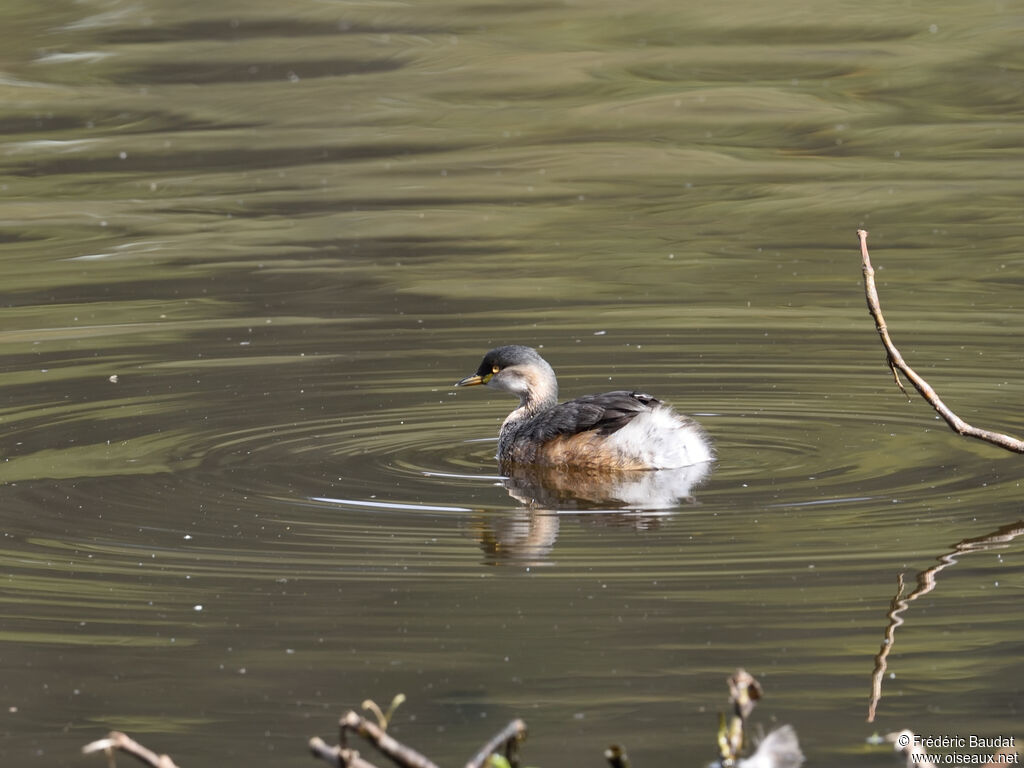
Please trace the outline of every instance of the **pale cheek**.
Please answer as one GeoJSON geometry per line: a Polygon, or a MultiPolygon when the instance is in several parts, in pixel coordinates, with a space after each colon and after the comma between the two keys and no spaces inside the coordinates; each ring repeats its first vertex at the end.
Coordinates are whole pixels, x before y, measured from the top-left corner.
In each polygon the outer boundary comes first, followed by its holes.
{"type": "Polygon", "coordinates": [[[518,376],[507,372],[499,376],[496,376],[489,381],[487,386],[497,389],[518,394],[524,388],[524,381],[518,376]]]}

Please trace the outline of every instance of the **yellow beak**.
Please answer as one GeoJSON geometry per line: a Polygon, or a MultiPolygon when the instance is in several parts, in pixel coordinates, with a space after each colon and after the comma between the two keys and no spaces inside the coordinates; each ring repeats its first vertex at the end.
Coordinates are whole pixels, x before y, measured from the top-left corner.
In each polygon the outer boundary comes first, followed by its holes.
{"type": "Polygon", "coordinates": [[[487,383],[491,377],[490,373],[482,378],[479,374],[475,374],[462,379],[455,384],[455,386],[470,386],[483,385],[487,383]]]}

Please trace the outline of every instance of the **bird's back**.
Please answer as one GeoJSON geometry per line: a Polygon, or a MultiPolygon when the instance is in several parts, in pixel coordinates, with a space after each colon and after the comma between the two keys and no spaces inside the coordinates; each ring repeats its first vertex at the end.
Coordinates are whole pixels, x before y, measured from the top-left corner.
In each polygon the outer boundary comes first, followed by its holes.
{"type": "Polygon", "coordinates": [[[674,411],[651,395],[634,391],[620,390],[577,398],[554,406],[518,424],[499,448],[500,460],[516,463],[603,469],[652,469],[684,466],[712,459],[710,447],[699,425],[674,411]]]}

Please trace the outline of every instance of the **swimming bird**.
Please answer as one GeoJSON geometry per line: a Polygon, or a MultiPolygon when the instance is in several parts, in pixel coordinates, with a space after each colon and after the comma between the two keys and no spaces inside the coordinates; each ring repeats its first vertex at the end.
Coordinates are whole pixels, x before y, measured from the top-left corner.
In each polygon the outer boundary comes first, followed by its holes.
{"type": "Polygon", "coordinates": [[[624,390],[584,396],[558,404],[558,385],[554,371],[535,349],[518,345],[496,347],[486,353],[476,373],[456,382],[456,386],[484,385],[519,396],[520,403],[503,422],[499,433],[497,457],[502,464],[544,465],[576,469],[646,470],[684,467],[712,460],[714,456],[710,442],[700,424],[646,393],[624,390]]]}

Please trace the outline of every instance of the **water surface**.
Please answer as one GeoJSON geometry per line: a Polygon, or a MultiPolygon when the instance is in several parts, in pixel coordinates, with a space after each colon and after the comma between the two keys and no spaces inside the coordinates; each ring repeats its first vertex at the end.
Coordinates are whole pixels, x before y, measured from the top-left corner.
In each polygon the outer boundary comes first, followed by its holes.
{"type": "Polygon", "coordinates": [[[812,764],[893,766],[895,757],[864,742],[875,731],[1021,736],[1021,458],[953,435],[924,403],[896,391],[864,306],[855,228],[867,227],[890,331],[908,359],[968,422],[1021,434],[1022,114],[1021,4],[673,3],[213,3],[91,1],[48,5],[11,2],[0,12],[0,193],[2,513],[0,658],[5,764],[97,764],[77,749],[115,727],[188,766],[308,765],[307,737],[331,737],[344,709],[405,692],[392,732],[445,764],[458,764],[513,716],[528,721],[528,765],[599,764],[608,741],[623,741],[638,767],[710,761],[726,675],[743,665],[763,682],[766,697],[754,717],[767,728],[792,723],[812,764]],[[453,391],[489,347],[507,343],[538,345],[559,373],[563,396],[635,386],[671,402],[706,425],[719,454],[712,473],[685,492],[612,504],[499,475],[493,457],[497,427],[513,402],[487,390],[453,391]],[[874,723],[866,723],[876,658],[891,632],[874,723]],[[894,597],[907,602],[889,631],[894,597]]]}

